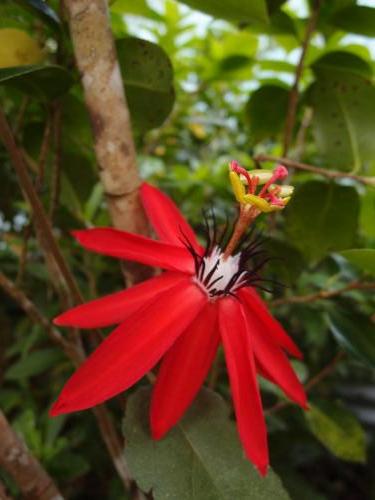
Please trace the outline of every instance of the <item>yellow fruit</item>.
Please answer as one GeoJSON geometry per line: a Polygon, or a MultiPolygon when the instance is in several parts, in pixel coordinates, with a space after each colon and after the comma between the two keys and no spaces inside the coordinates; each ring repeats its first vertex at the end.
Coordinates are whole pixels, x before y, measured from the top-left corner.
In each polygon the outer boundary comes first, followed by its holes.
{"type": "Polygon", "coordinates": [[[38,43],[27,33],[21,30],[12,28],[6,28],[4,29],[0,29],[0,68],[3,68],[13,66],[27,65],[40,63],[44,59],[44,54],[38,43]]]}

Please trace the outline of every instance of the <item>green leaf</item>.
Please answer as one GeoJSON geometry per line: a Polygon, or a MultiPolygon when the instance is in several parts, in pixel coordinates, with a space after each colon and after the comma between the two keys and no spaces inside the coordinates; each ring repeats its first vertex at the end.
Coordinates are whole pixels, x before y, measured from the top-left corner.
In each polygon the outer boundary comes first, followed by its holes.
{"type": "Polygon", "coordinates": [[[375,274],[375,249],[352,249],[341,252],[341,254],[354,265],[359,268],[363,271],[368,273],[375,274]]]}
{"type": "Polygon", "coordinates": [[[347,305],[343,305],[335,304],[335,308],[330,310],[326,316],[327,321],[331,332],[338,343],[342,347],[347,351],[369,366],[375,369],[375,331],[374,324],[369,317],[360,312],[354,310],[347,305]]]}
{"type": "Polygon", "coordinates": [[[175,96],[173,85],[173,69],[169,58],[162,48],[155,44],[138,38],[129,37],[117,41],[117,50],[127,98],[132,118],[132,123],[135,128],[141,131],[145,131],[160,126],[169,114],[174,104],[175,96]]]}
{"type": "Polygon", "coordinates": [[[337,169],[358,171],[364,162],[373,160],[375,153],[375,143],[372,132],[372,125],[375,121],[375,88],[369,79],[364,77],[368,69],[367,63],[353,54],[336,52],[314,63],[313,69],[317,77],[316,81],[309,90],[308,98],[314,111],[313,118],[313,128],[317,146],[328,166],[337,169]],[[336,54],[340,54],[336,68],[333,60],[336,54]]]}
{"type": "Polygon", "coordinates": [[[159,441],[152,441],[148,422],[150,390],[142,388],[130,397],[128,401],[124,428],[127,442],[125,453],[131,471],[139,486],[146,492],[152,490],[155,500],[229,500],[250,498],[254,500],[287,499],[288,497],[279,479],[271,470],[266,478],[261,478],[245,458],[237,437],[234,423],[229,418],[229,409],[220,396],[208,390],[202,390],[179,425],[172,429],[165,438],[159,441]]]}
{"type": "Polygon", "coordinates": [[[365,6],[353,5],[340,10],[335,13],[330,20],[331,23],[342,30],[366,36],[373,37],[375,36],[375,8],[365,6]]]}
{"type": "Polygon", "coordinates": [[[266,84],[261,87],[252,93],[246,105],[246,117],[250,125],[251,135],[256,143],[263,139],[272,137],[276,135],[281,131],[284,124],[287,110],[289,93],[288,89],[284,86],[272,84],[266,84]]]}
{"type": "Polygon", "coordinates": [[[360,222],[362,232],[368,237],[375,239],[375,226],[374,222],[375,218],[375,191],[368,189],[365,194],[361,197],[361,201],[360,222]]]}
{"type": "Polygon", "coordinates": [[[359,207],[359,199],[356,188],[318,181],[311,181],[305,183],[298,188],[286,210],[286,228],[291,242],[311,261],[318,261],[324,257],[330,252],[342,250],[352,246],[357,231],[359,207]]]}
{"type": "Polygon", "coordinates": [[[33,351],[17,362],[13,363],[7,371],[5,377],[6,380],[18,380],[41,374],[52,367],[63,358],[61,351],[59,349],[51,348],[45,348],[37,351],[33,351]]]}
{"type": "Polygon", "coordinates": [[[0,69],[0,84],[9,85],[19,89],[29,95],[41,99],[53,99],[67,92],[74,82],[74,80],[70,73],[62,67],[55,65],[31,65],[27,66],[21,66],[5,68],[0,69]]]}
{"type": "Polygon", "coordinates": [[[327,53],[314,62],[312,66],[313,70],[319,75],[320,72],[325,70],[342,71],[346,73],[349,72],[365,78],[371,78],[373,75],[373,69],[369,62],[357,55],[349,51],[340,50],[336,50],[327,53]]]}
{"type": "Polygon", "coordinates": [[[42,20],[48,22],[53,28],[60,27],[61,23],[60,19],[56,13],[45,1],[41,0],[16,0],[18,4],[26,8],[34,14],[37,14],[42,20]]]}
{"type": "Polygon", "coordinates": [[[306,420],[311,431],[320,442],[337,457],[343,460],[362,463],[366,462],[366,442],[364,430],[359,423],[356,417],[341,404],[327,401],[323,401],[315,404],[310,404],[310,410],[304,413],[306,420]]]}
{"type": "Polygon", "coordinates": [[[214,17],[236,22],[255,22],[253,21],[267,22],[268,20],[267,6],[265,0],[253,0],[251,1],[245,0],[179,0],[194,9],[199,10],[214,17]]]}
{"type": "Polygon", "coordinates": [[[157,12],[150,8],[145,0],[138,0],[135,2],[132,0],[116,0],[110,7],[111,12],[123,15],[129,14],[144,17],[150,18],[156,20],[162,20],[161,16],[157,14],[157,12]]]}

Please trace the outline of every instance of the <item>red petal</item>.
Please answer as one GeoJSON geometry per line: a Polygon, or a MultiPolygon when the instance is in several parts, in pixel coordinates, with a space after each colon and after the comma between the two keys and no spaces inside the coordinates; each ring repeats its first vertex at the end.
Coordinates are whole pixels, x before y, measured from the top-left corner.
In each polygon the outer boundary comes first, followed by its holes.
{"type": "Polygon", "coordinates": [[[150,419],[153,438],[159,440],[172,426],[176,424],[192,401],[203,383],[215,356],[220,338],[217,328],[217,311],[216,304],[208,303],[201,312],[172,346],[163,359],[153,391],[150,419]]]}
{"type": "Polygon", "coordinates": [[[239,434],[247,456],[256,466],[262,475],[266,474],[269,461],[268,455],[267,434],[256,376],[255,364],[245,320],[241,304],[233,298],[225,298],[219,301],[219,323],[229,375],[239,434]]]}
{"type": "Polygon", "coordinates": [[[168,350],[178,337],[194,319],[207,302],[207,296],[190,279],[186,279],[163,294],[153,303],[137,312],[127,321],[126,325],[122,324],[111,333],[73,375],[63,389],[57,401],[51,410],[51,416],[85,409],[99,404],[125,390],[136,382],[157,363],[164,353],[168,350]]]}
{"type": "Polygon", "coordinates": [[[263,324],[264,333],[273,338],[274,342],[281,346],[284,349],[291,355],[302,360],[303,355],[299,349],[285,331],[281,325],[269,312],[266,305],[262,300],[254,289],[250,288],[243,288],[237,293],[239,295],[253,315],[256,315],[263,324]]]}
{"type": "Polygon", "coordinates": [[[159,295],[181,281],[186,279],[186,275],[182,273],[172,272],[167,272],[162,274],[130,288],[86,303],[73,308],[60,315],[54,319],[54,324],[61,326],[71,326],[81,328],[99,328],[120,323],[130,316],[136,311],[145,305],[157,299],[159,295]]]}
{"type": "Polygon", "coordinates": [[[188,223],[172,200],[158,189],[147,183],[143,183],[140,190],[142,202],[148,217],[160,240],[179,246],[183,246],[181,238],[186,237],[198,253],[202,253],[202,248],[197,241],[194,231],[188,223]]]}
{"type": "Polygon", "coordinates": [[[280,387],[288,397],[306,409],[306,396],[303,387],[294,372],[285,354],[272,340],[263,329],[263,325],[256,316],[245,310],[245,314],[250,337],[250,341],[253,346],[254,353],[262,371],[265,376],[280,387]]]}
{"type": "Polygon", "coordinates": [[[160,267],[164,269],[181,271],[189,273],[194,273],[194,263],[192,257],[187,249],[153,240],[142,236],[111,228],[96,228],[92,229],[75,231],[72,233],[82,246],[90,250],[103,254],[127,260],[131,260],[152,266],[160,267]]]}

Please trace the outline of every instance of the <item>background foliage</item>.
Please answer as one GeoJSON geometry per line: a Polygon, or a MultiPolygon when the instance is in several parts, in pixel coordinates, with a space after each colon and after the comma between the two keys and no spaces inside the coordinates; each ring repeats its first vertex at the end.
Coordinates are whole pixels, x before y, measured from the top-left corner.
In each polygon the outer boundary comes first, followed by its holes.
{"type": "MultiPolygon", "coordinates": [[[[375,107],[374,64],[375,7],[351,0],[321,1],[315,30],[305,47],[304,66],[298,82],[299,92],[290,148],[285,148],[286,117],[309,21],[319,8],[314,2],[271,0],[185,0],[141,1],[115,0],[110,4],[111,20],[130,109],[141,175],[170,194],[199,232],[202,228],[202,209],[213,206],[220,220],[235,210],[227,178],[227,162],[234,158],[247,167],[274,165],[269,157],[285,157],[314,167],[302,170],[297,163],[291,171],[296,193],[286,212],[258,221],[272,259],[265,274],[287,285],[264,297],[305,354],[304,362],[293,362],[301,379],[309,384],[311,409],[307,414],[286,404],[272,385],[261,381],[268,422],[272,465],[275,472],[260,486],[248,464],[233,465],[241,458],[233,431],[226,407],[230,400],[223,359],[220,355],[208,382],[223,398],[204,392],[196,404],[206,407],[213,428],[222,429],[222,444],[228,452],[226,465],[211,451],[209,431],[201,421],[192,439],[207,450],[198,478],[209,490],[189,498],[238,498],[371,499],[375,493],[374,466],[375,395],[374,391],[375,341],[374,315],[375,231],[375,107]],[[221,478],[223,467],[236,472],[221,478]],[[206,405],[216,408],[211,417],[206,405]]],[[[97,173],[89,122],[62,7],[54,0],[2,0],[0,7],[0,99],[18,140],[61,247],[87,300],[123,287],[118,262],[82,252],[69,236],[70,229],[110,223],[97,173]]],[[[0,407],[68,498],[124,498],[122,487],[109,461],[90,412],[50,420],[47,410],[73,368],[60,349],[52,344],[41,325],[33,324],[4,292],[0,304],[0,407]]],[[[0,260],[2,272],[22,289],[49,319],[62,309],[53,277],[48,272],[32,226],[32,218],[5,150],[0,148],[1,170],[0,197],[0,260]]],[[[184,425],[161,447],[149,452],[137,417],[144,392],[138,392],[130,399],[125,427],[129,429],[128,460],[136,480],[146,491],[154,485],[156,499],[185,498],[171,479],[177,473],[166,466],[161,479],[148,476],[152,460],[162,464],[167,452],[182,473],[192,467],[190,457],[175,457],[183,439],[184,425]]],[[[0,470],[0,476],[14,496],[18,495],[17,485],[0,470]]],[[[123,409],[114,401],[110,406],[120,424],[123,409]]]]}

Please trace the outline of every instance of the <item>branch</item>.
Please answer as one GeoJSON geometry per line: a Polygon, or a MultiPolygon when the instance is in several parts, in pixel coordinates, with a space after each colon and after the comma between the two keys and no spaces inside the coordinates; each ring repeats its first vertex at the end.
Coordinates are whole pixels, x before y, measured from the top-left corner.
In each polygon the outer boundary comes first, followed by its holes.
{"type": "MultiPolygon", "coordinates": [[[[136,156],[131,127],[129,111],[124,93],[123,85],[108,16],[107,0],[65,0],[77,66],[81,74],[86,103],[91,120],[100,175],[114,227],[136,233],[148,234],[148,223],[139,196],[138,190],[141,182],[136,165],[136,156]]],[[[140,265],[126,269],[128,277],[132,283],[145,277],[143,272],[139,277],[140,265]]]]}
{"type": "MultiPolygon", "coordinates": [[[[306,383],[305,387],[305,391],[308,392],[319,383],[331,374],[335,369],[337,365],[345,356],[345,351],[339,351],[326,366],[306,383]]],[[[280,401],[270,408],[264,411],[265,415],[272,414],[288,406],[293,403],[289,401],[280,401]]]]}
{"type": "Polygon", "coordinates": [[[296,115],[299,93],[299,83],[303,73],[305,57],[306,55],[310,40],[315,29],[318,17],[320,6],[320,0],[315,0],[315,6],[308,21],[307,25],[301,53],[296,69],[294,82],[289,95],[288,109],[285,124],[283,144],[283,156],[287,155],[291,141],[296,115]]]}
{"type": "Polygon", "coordinates": [[[341,288],[334,290],[328,291],[322,290],[316,293],[298,296],[294,296],[277,299],[271,302],[271,306],[278,306],[286,304],[307,303],[314,302],[319,300],[330,299],[341,295],[349,291],[356,290],[368,290],[375,289],[375,282],[364,282],[354,281],[341,288]]]}
{"type": "Polygon", "coordinates": [[[360,176],[348,173],[341,172],[318,167],[297,161],[293,160],[287,158],[264,154],[259,154],[253,158],[255,162],[259,162],[260,163],[269,161],[283,164],[283,165],[300,170],[308,171],[325,177],[331,179],[343,178],[350,179],[354,180],[364,185],[375,186],[375,177],[368,177],[360,176]]]}
{"type": "Polygon", "coordinates": [[[52,479],[35,457],[33,457],[25,445],[10,426],[1,410],[0,411],[0,464],[15,481],[26,499],[37,498],[40,500],[63,500],[63,497],[52,479]]]}
{"type": "MultiPolygon", "coordinates": [[[[18,289],[14,283],[7,278],[4,274],[0,272],[0,286],[19,306],[30,318],[35,323],[39,324],[45,329],[51,340],[62,348],[76,368],[85,361],[85,355],[83,351],[77,347],[75,342],[65,339],[60,333],[40,311],[30,299],[26,296],[22,290],[18,289]]],[[[95,414],[102,437],[109,451],[117,471],[127,489],[130,489],[131,483],[131,479],[129,471],[123,455],[123,448],[109,414],[105,406],[101,405],[92,409],[93,413],[95,414]]]]}
{"type": "Polygon", "coordinates": [[[84,354],[83,351],[64,338],[56,328],[51,325],[50,321],[45,317],[42,314],[32,301],[28,298],[24,292],[20,289],[0,271],[0,286],[9,297],[14,300],[33,322],[42,326],[46,331],[51,340],[62,348],[66,354],[74,363],[77,367],[81,363],[84,358],[84,354]]]}
{"type": "Polygon", "coordinates": [[[16,142],[5,116],[0,108],[0,136],[9,154],[12,163],[17,175],[25,197],[31,206],[33,213],[33,220],[36,226],[41,245],[47,260],[54,260],[56,267],[58,276],[62,276],[68,289],[77,303],[82,302],[82,297],[74,279],[57,244],[53,235],[52,228],[43,206],[38,196],[31,179],[21,151],[17,146],[16,142]]]}

